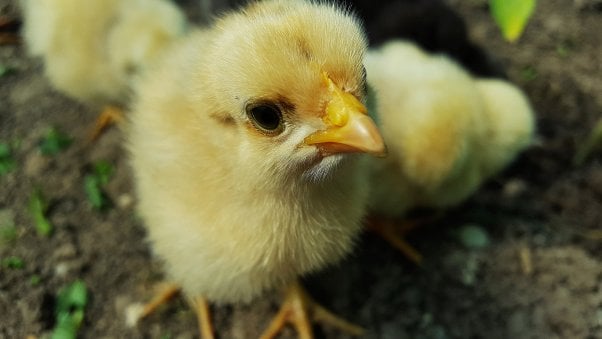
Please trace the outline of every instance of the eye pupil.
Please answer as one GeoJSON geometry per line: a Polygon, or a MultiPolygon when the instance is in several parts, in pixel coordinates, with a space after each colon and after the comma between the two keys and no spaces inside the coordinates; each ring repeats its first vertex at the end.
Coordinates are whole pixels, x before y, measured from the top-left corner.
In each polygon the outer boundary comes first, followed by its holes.
{"type": "Polygon", "coordinates": [[[263,104],[252,107],[249,111],[249,115],[255,125],[264,130],[271,132],[275,131],[281,127],[282,117],[280,112],[278,108],[270,105],[263,104]]]}

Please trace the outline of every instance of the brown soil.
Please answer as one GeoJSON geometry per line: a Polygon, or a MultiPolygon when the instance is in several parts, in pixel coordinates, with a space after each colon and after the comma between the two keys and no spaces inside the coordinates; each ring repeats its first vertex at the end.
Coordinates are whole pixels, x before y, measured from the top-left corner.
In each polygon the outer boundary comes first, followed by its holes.
{"type": "MultiPolygon", "coordinates": [[[[470,36],[506,70],[509,78],[525,90],[537,111],[538,142],[501,175],[488,182],[473,198],[440,220],[413,233],[409,240],[426,256],[425,265],[420,269],[371,234],[365,234],[354,256],[337,267],[307,279],[306,284],[314,297],[345,317],[367,328],[366,338],[602,338],[602,251],[600,229],[602,222],[602,158],[596,153],[580,166],[571,165],[577,148],[583,144],[595,122],[602,116],[602,12],[599,1],[539,1],[535,15],[518,44],[503,42],[482,1],[447,1],[465,19],[470,36]],[[490,244],[473,250],[458,239],[459,230],[471,223],[489,234],[490,244]]],[[[0,78],[0,141],[13,143],[17,169],[0,178],[0,227],[14,223],[18,234],[14,240],[0,243],[0,261],[13,256],[24,260],[22,269],[0,264],[0,338],[19,338],[48,335],[55,325],[54,306],[60,288],[81,278],[91,293],[80,334],[84,338],[197,338],[196,318],[184,299],[179,298],[133,328],[126,327],[124,313],[129,304],[148,300],[163,276],[145,241],[145,232],[136,214],[130,173],[120,131],[112,129],[91,146],[84,141],[98,111],[76,103],[53,90],[43,76],[40,62],[27,57],[22,46],[0,46],[0,64],[12,70],[0,78]],[[107,160],[116,170],[105,190],[113,206],[102,213],[91,208],[84,191],[84,178],[96,160],[107,160]],[[48,217],[56,229],[50,237],[38,237],[27,205],[33,189],[39,188],[49,201],[48,217]],[[52,158],[39,154],[38,142],[50,126],[55,126],[76,140],[67,150],[52,158]]],[[[276,293],[246,306],[214,307],[215,324],[221,338],[256,338],[279,306],[276,293]]],[[[13,2],[0,1],[1,15],[18,15],[13,2]]],[[[330,338],[345,337],[332,329],[316,327],[319,335],[330,338]]],[[[284,336],[294,336],[294,332],[288,329],[284,336]]]]}

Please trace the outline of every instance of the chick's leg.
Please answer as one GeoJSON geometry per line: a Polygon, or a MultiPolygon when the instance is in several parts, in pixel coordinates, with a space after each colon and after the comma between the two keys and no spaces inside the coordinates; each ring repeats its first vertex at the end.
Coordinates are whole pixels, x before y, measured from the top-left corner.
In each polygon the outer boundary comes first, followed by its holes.
{"type": "MultiPolygon", "coordinates": [[[[155,312],[159,307],[167,303],[178,294],[182,291],[179,286],[171,283],[162,284],[159,291],[152,300],[138,309],[133,311],[133,313],[128,315],[127,323],[131,326],[136,325],[139,321],[155,312]]],[[[205,298],[201,297],[194,297],[191,302],[197,314],[197,317],[201,338],[206,339],[214,339],[214,333],[208,304],[205,298]]]]}
{"type": "Polygon", "coordinates": [[[104,131],[108,127],[113,124],[117,123],[119,124],[124,122],[123,111],[121,108],[114,106],[108,105],[110,106],[106,106],[97,119],[89,137],[89,142],[94,142],[104,131]]]}
{"type": "Polygon", "coordinates": [[[401,252],[404,256],[417,265],[421,265],[423,258],[421,254],[404,239],[406,234],[420,226],[423,222],[416,220],[405,220],[399,223],[383,219],[373,218],[368,221],[368,228],[378,234],[395,248],[401,252]]]}
{"type": "Polygon", "coordinates": [[[143,306],[141,312],[129,323],[135,324],[139,321],[147,317],[155,312],[159,307],[159,306],[163,305],[169,301],[177,294],[180,292],[180,288],[174,284],[166,284],[161,287],[160,292],[155,295],[153,299],[143,306]]]}
{"type": "Polygon", "coordinates": [[[199,331],[202,339],[214,339],[214,334],[213,325],[212,325],[208,303],[205,298],[201,297],[196,297],[193,301],[194,306],[197,314],[198,323],[199,327],[199,331]]]}
{"type": "Polygon", "coordinates": [[[355,336],[359,336],[363,334],[363,329],[338,317],[317,303],[312,299],[297,281],[288,287],[283,304],[267,329],[262,335],[260,339],[267,339],[274,338],[283,328],[287,322],[292,323],[299,335],[300,339],[308,339],[313,338],[313,334],[310,317],[316,321],[329,324],[355,336]]]}

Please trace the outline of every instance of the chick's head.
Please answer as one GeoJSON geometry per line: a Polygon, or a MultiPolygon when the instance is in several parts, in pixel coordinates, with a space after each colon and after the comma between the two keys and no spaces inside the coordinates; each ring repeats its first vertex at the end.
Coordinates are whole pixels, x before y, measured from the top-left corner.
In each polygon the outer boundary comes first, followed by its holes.
{"type": "Polygon", "coordinates": [[[384,144],[374,122],[369,118],[362,102],[365,94],[365,72],[362,62],[366,46],[366,39],[358,22],[353,16],[331,5],[308,4],[298,1],[267,1],[250,5],[242,12],[227,16],[217,22],[212,44],[208,47],[206,60],[211,60],[211,67],[202,67],[206,72],[195,85],[203,86],[194,92],[204,94],[198,103],[209,107],[211,118],[229,129],[231,143],[226,146],[238,148],[240,161],[254,163],[258,157],[265,160],[256,168],[275,173],[291,173],[290,169],[299,169],[313,178],[322,177],[347,158],[343,153],[361,152],[379,154],[384,152],[384,144]]]}

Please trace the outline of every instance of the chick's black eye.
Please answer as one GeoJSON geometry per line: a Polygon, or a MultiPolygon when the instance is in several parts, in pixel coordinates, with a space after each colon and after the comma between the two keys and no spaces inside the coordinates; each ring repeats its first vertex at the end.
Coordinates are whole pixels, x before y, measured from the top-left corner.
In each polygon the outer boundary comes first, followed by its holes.
{"type": "Polygon", "coordinates": [[[282,115],[280,110],[277,106],[269,104],[262,103],[262,104],[251,105],[247,107],[247,114],[254,125],[261,130],[271,133],[277,133],[281,131],[283,127],[282,115]]]}

